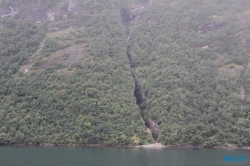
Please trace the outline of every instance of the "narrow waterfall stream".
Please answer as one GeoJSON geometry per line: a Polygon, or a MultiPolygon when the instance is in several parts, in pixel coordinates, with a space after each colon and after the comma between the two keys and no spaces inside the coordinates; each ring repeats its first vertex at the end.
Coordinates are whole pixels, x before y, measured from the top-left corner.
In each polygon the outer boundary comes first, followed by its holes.
{"type": "MultiPolygon", "coordinates": [[[[133,35],[133,31],[131,27],[136,16],[132,16],[132,15],[129,10],[129,9],[124,8],[123,5],[122,0],[118,0],[117,2],[118,12],[120,16],[120,19],[123,25],[124,25],[126,37],[127,56],[128,58],[132,76],[135,84],[134,95],[136,99],[136,103],[138,106],[140,110],[140,115],[144,122],[146,126],[150,130],[155,141],[157,141],[158,137],[159,127],[155,122],[146,116],[145,115],[145,111],[146,107],[145,103],[146,99],[146,95],[143,92],[141,88],[140,83],[137,79],[135,69],[135,64],[134,66],[132,55],[130,51],[131,51],[131,45],[130,40],[133,35]]],[[[140,23],[143,19],[145,12],[146,9],[148,5],[151,1],[147,1],[149,2],[145,4],[141,4],[140,8],[144,9],[140,12],[139,12],[135,14],[139,16],[139,22],[135,24],[140,24],[140,23]]]]}
{"type": "MultiPolygon", "coordinates": [[[[146,99],[145,95],[144,94],[141,89],[140,83],[139,82],[136,78],[135,73],[134,66],[130,52],[130,44],[129,40],[130,36],[129,35],[127,42],[127,54],[129,61],[129,63],[131,71],[132,76],[135,83],[134,95],[136,99],[136,103],[138,106],[140,110],[140,115],[144,122],[147,127],[148,128],[150,129],[151,128],[149,123],[147,119],[146,119],[144,115],[145,105],[143,108],[142,104],[146,99]]],[[[153,138],[156,140],[157,139],[153,134],[153,138]]]]}

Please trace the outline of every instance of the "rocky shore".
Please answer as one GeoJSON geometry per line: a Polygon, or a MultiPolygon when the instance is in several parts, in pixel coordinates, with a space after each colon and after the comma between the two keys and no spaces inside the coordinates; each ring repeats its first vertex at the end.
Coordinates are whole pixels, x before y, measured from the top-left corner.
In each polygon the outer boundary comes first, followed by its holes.
{"type": "Polygon", "coordinates": [[[127,148],[144,148],[153,149],[172,148],[176,148],[191,149],[195,148],[196,149],[233,149],[231,150],[237,149],[241,149],[250,150],[250,147],[248,146],[244,147],[230,146],[217,146],[209,148],[202,146],[195,146],[190,144],[176,145],[164,145],[161,143],[156,143],[145,145],[139,145],[135,146],[131,145],[111,145],[93,144],[57,144],[49,143],[46,143],[42,144],[18,144],[4,145],[0,145],[1,146],[6,146],[25,147],[102,147],[127,148]]]}
{"type": "Polygon", "coordinates": [[[134,147],[147,148],[166,148],[168,147],[160,143],[155,143],[154,144],[144,145],[140,145],[134,147]]]}

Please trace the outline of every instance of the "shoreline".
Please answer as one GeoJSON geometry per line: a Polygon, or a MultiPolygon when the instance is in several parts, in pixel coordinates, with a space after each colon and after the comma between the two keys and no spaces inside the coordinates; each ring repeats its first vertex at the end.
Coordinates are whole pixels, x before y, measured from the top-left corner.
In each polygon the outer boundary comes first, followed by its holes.
{"type": "Polygon", "coordinates": [[[135,145],[137,146],[129,145],[111,145],[93,144],[57,144],[49,143],[45,143],[43,144],[16,144],[4,145],[0,145],[0,147],[77,147],[96,148],[136,148],[155,149],[161,149],[165,148],[174,149],[221,149],[240,150],[250,150],[250,146],[241,147],[235,146],[216,146],[212,147],[196,146],[190,144],[176,145],[167,145],[167,146],[160,143],[156,143],[145,145],[135,145]]]}

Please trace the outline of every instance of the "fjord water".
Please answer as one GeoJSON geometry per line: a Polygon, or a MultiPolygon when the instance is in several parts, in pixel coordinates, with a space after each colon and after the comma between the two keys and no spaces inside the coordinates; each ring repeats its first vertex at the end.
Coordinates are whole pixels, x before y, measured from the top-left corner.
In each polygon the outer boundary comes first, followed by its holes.
{"type": "Polygon", "coordinates": [[[0,166],[229,166],[231,165],[250,166],[250,151],[246,150],[236,150],[214,149],[155,149],[133,148],[80,148],[58,147],[0,147],[0,166]],[[244,155],[246,159],[244,162],[224,162],[224,156],[235,156],[244,155]]]}

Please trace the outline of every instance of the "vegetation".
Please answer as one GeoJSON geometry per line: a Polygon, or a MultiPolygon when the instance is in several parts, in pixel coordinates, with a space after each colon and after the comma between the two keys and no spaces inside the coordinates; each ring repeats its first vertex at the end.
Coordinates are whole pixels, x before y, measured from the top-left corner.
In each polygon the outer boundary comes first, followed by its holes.
{"type": "Polygon", "coordinates": [[[63,144],[76,143],[83,144],[132,145],[149,143],[153,141],[152,136],[147,132],[142,120],[140,118],[139,109],[136,103],[133,92],[134,84],[128,64],[128,60],[126,56],[126,41],[122,26],[117,15],[114,1],[99,1],[83,4],[86,12],[72,19],[77,21],[75,28],[69,28],[63,29],[57,34],[47,31],[46,38],[44,27],[52,25],[52,23],[37,24],[33,21],[5,19],[1,22],[3,27],[0,33],[1,42],[1,75],[0,79],[2,87],[0,93],[0,144],[7,144],[30,143],[35,144],[48,143],[63,144]],[[40,52],[36,53],[45,36],[44,43],[40,52]],[[26,72],[20,69],[28,67],[26,72]]]}
{"type": "MultiPolygon", "coordinates": [[[[185,144],[209,146],[227,145],[250,146],[250,117],[248,113],[250,108],[249,68],[250,58],[250,2],[246,0],[209,0],[151,0],[112,0],[76,1],[72,4],[63,0],[47,1],[46,8],[51,10],[39,12],[46,13],[51,17],[50,21],[41,19],[34,13],[28,18],[21,13],[0,19],[0,144],[15,144],[24,143],[40,144],[44,143],[67,144],[77,143],[82,144],[129,145],[147,144],[155,141],[144,123],[155,122],[159,133],[152,131],[154,138],[166,145],[172,144],[176,145],[185,144]],[[135,104],[137,95],[143,96],[143,103],[135,104]],[[139,85],[140,90],[134,94],[135,82],[139,85]]],[[[2,11],[10,6],[24,6],[30,0],[2,0],[0,8],[2,11]]],[[[40,4],[35,1],[32,7],[40,4]]],[[[26,13],[32,10],[27,7],[26,13]]],[[[44,4],[41,10],[45,10],[44,4]]]]}
{"type": "Polygon", "coordinates": [[[193,0],[187,1],[159,1],[153,1],[147,10],[142,23],[135,28],[131,37],[131,43],[132,47],[131,52],[138,80],[143,80],[141,83],[142,91],[146,94],[147,100],[142,104],[146,105],[145,116],[156,121],[161,129],[158,140],[165,144],[188,144],[210,146],[235,144],[239,146],[246,146],[250,144],[249,115],[248,113],[250,108],[247,99],[249,95],[248,85],[249,61],[250,56],[249,51],[249,23],[245,20],[249,19],[248,11],[250,6],[250,2],[243,0],[237,1],[197,1],[193,0]]]}

